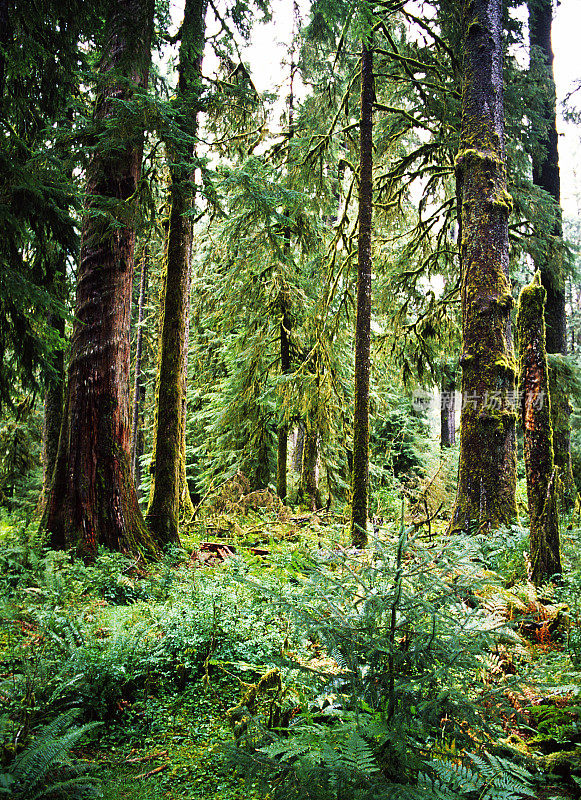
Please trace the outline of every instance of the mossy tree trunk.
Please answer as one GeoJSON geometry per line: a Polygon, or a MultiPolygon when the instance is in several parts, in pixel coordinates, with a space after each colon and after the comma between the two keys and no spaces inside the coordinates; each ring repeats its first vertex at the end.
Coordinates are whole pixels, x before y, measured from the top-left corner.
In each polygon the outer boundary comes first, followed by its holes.
{"type": "Polygon", "coordinates": [[[440,401],[440,410],[441,432],[440,442],[442,448],[448,448],[454,446],[456,439],[456,414],[455,401],[456,383],[454,375],[444,372],[441,382],[440,401]]]}
{"type": "Polygon", "coordinates": [[[317,469],[316,469],[318,449],[318,435],[316,429],[307,426],[304,441],[302,459],[302,466],[298,497],[300,503],[307,506],[311,511],[321,507],[321,498],[317,483],[317,469]]]}
{"type": "MultiPolygon", "coordinates": [[[[119,139],[97,147],[87,169],[87,193],[68,375],[67,400],[54,475],[42,523],[49,532],[51,547],[76,549],[82,556],[95,557],[99,545],[125,552],[157,555],[157,546],[146,527],[137,501],[130,465],[129,386],[130,356],[129,331],[134,259],[135,230],[133,204],[140,178],[143,134],[138,126],[119,139]]],[[[120,0],[110,5],[106,39],[99,69],[95,115],[97,124],[115,136],[115,120],[137,91],[146,88],[154,10],[153,0],[120,0]]]]}
{"type": "MultiPolygon", "coordinates": [[[[60,434],[63,416],[65,385],[65,367],[64,350],[61,346],[52,353],[51,362],[53,372],[47,379],[44,402],[44,419],[42,441],[42,455],[43,481],[40,507],[44,506],[44,501],[49,495],[52,478],[57,458],[60,434]]],[[[54,315],[50,314],[49,323],[62,340],[65,335],[65,320],[63,315],[54,315]]]]}
{"type": "MultiPolygon", "coordinates": [[[[278,431],[277,452],[277,493],[281,500],[285,501],[287,494],[287,471],[288,449],[288,424],[282,423],[279,427],[278,431]]],[[[291,322],[286,299],[283,294],[281,298],[281,319],[279,336],[280,338],[280,351],[281,371],[282,375],[290,373],[291,368],[290,353],[290,342],[289,335],[291,322]]]]}
{"type": "Polygon", "coordinates": [[[360,156],[357,303],[355,333],[355,394],[352,487],[351,536],[354,547],[365,547],[367,539],[369,473],[369,401],[370,355],[371,287],[371,246],[372,224],[373,155],[372,118],[374,95],[373,64],[372,44],[368,41],[363,44],[361,62],[360,156]]]}
{"type": "Polygon", "coordinates": [[[205,17],[207,0],[186,0],[181,33],[179,76],[175,108],[179,131],[174,131],[167,146],[170,159],[171,205],[167,250],[167,263],[161,334],[154,455],[150,501],[147,513],[148,524],[162,543],[179,543],[180,465],[183,435],[182,418],[183,408],[186,318],[189,309],[190,263],[193,231],[191,217],[195,192],[194,174],[195,170],[194,156],[201,92],[200,74],[205,36],[205,17]]]}
{"type": "Polygon", "coordinates": [[[148,254],[146,250],[142,257],[138,303],[138,319],[136,335],[134,374],[133,407],[132,416],[131,460],[131,469],[138,497],[140,496],[141,476],[141,468],[140,459],[143,454],[143,440],[142,417],[145,400],[145,384],[142,373],[143,333],[144,309],[146,301],[148,277],[148,254]]]}
{"type": "Polygon", "coordinates": [[[461,210],[462,326],[462,402],[458,491],[452,521],[452,529],[485,530],[509,523],[516,515],[516,452],[514,392],[515,374],[510,315],[513,304],[508,269],[508,218],[512,203],[506,188],[504,145],[502,48],[502,0],[463,0],[464,49],[461,145],[456,161],[456,176],[461,210]]]}
{"type": "MultiPolygon", "coordinates": [[[[534,150],[532,160],[534,184],[545,190],[554,200],[555,219],[548,236],[541,230],[535,231],[539,244],[534,260],[541,274],[541,281],[546,291],[545,316],[547,353],[567,355],[567,338],[565,277],[563,273],[563,244],[562,213],[560,203],[560,176],[556,119],[556,94],[553,69],[552,32],[552,0],[529,0],[529,32],[531,73],[542,99],[542,111],[540,117],[532,116],[533,126],[537,146],[534,150]]],[[[558,471],[560,494],[565,508],[572,508],[576,494],[571,461],[571,428],[570,419],[571,409],[566,388],[559,371],[549,369],[555,463],[558,471]]]]}
{"type": "Polygon", "coordinates": [[[186,293],[186,304],[185,317],[186,325],[184,337],[184,360],[182,372],[182,397],[180,421],[180,451],[178,480],[179,484],[179,516],[185,520],[191,520],[195,513],[194,503],[187,480],[186,459],[187,431],[187,395],[190,328],[190,290],[191,276],[188,274],[188,287],[186,293]]]}
{"type": "Polygon", "coordinates": [[[521,420],[524,436],[524,450],[530,523],[530,539],[532,574],[532,582],[538,586],[561,572],[556,476],[554,461],[549,385],[545,340],[544,306],[546,294],[538,271],[533,282],[522,290],[519,300],[517,324],[519,355],[519,385],[521,420]]]}

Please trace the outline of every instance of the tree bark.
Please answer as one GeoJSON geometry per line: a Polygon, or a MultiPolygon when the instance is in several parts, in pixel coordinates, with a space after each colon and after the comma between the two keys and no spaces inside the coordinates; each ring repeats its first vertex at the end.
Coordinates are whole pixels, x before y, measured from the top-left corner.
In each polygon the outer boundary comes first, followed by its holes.
{"type": "Polygon", "coordinates": [[[454,446],[456,441],[455,393],[456,391],[456,385],[455,378],[444,373],[441,382],[440,407],[441,407],[441,448],[448,448],[454,446]]]}
{"type": "Polygon", "coordinates": [[[545,343],[545,329],[544,316],[545,290],[541,285],[540,273],[538,271],[533,282],[522,290],[519,300],[517,323],[519,351],[519,385],[521,420],[524,436],[524,450],[530,523],[530,535],[532,578],[533,583],[538,586],[561,573],[556,477],[554,461],[548,370],[545,343]]]}
{"type": "MultiPolygon", "coordinates": [[[[288,424],[284,423],[279,426],[278,432],[277,455],[277,493],[281,500],[285,501],[287,494],[287,471],[288,449],[288,424]]],[[[289,332],[291,324],[285,297],[281,296],[282,312],[282,317],[280,325],[280,348],[281,372],[283,375],[289,373],[291,368],[290,355],[290,347],[289,332]]]]}
{"type": "Polygon", "coordinates": [[[195,194],[194,171],[194,153],[200,103],[200,75],[205,35],[205,16],[207,0],[186,0],[181,35],[179,77],[176,102],[180,130],[169,144],[171,187],[171,205],[167,251],[167,265],[161,337],[154,458],[152,466],[152,484],[147,517],[148,524],[162,543],[179,543],[180,468],[183,434],[183,407],[186,317],[189,307],[190,263],[193,231],[191,217],[195,194]]]}
{"type": "Polygon", "coordinates": [[[365,42],[362,49],[361,73],[360,156],[357,304],[355,335],[355,391],[351,534],[353,545],[357,547],[365,547],[367,540],[368,499],[369,479],[369,401],[370,355],[371,287],[371,257],[373,166],[372,116],[374,96],[373,63],[373,51],[370,42],[365,42]]]}
{"type": "MultiPolygon", "coordinates": [[[[82,556],[95,557],[99,545],[121,551],[154,556],[158,550],[145,525],[138,503],[130,468],[129,387],[130,352],[129,329],[134,259],[135,230],[132,198],[136,195],[140,178],[143,134],[139,129],[96,149],[87,170],[87,189],[68,380],[67,401],[54,476],[43,520],[54,548],[75,548],[82,556]]],[[[102,59],[99,68],[95,117],[100,126],[114,129],[116,118],[138,90],[146,88],[154,7],[152,0],[120,0],[111,4],[102,59]]]]}
{"type": "Polygon", "coordinates": [[[138,497],[140,496],[141,478],[141,469],[140,458],[143,453],[142,448],[143,441],[141,417],[145,401],[145,386],[142,373],[143,334],[144,309],[146,300],[148,275],[148,254],[146,250],[142,258],[138,304],[138,320],[136,336],[134,378],[133,406],[132,419],[131,462],[131,469],[138,497]]]}
{"type": "MultiPolygon", "coordinates": [[[[563,268],[563,245],[562,212],[560,204],[560,178],[557,129],[556,122],[556,94],[553,67],[553,55],[551,39],[552,27],[552,0],[529,0],[529,33],[531,68],[533,78],[538,84],[539,92],[543,98],[541,120],[533,116],[533,130],[538,146],[532,153],[533,183],[546,191],[555,201],[555,220],[549,236],[541,230],[534,231],[540,244],[534,258],[536,268],[540,270],[542,284],[546,291],[545,316],[547,353],[567,355],[567,337],[565,279],[563,268]]],[[[565,508],[572,508],[576,494],[571,461],[571,409],[566,388],[558,371],[549,368],[554,452],[559,479],[560,496],[565,508]]]]}
{"type": "Polygon", "coordinates": [[[318,444],[318,437],[316,429],[310,429],[307,427],[304,440],[302,466],[299,490],[299,503],[306,505],[313,511],[321,507],[321,498],[317,483],[316,468],[318,444]]]}
{"type": "Polygon", "coordinates": [[[513,303],[509,278],[508,221],[512,200],[506,189],[504,146],[502,48],[502,0],[465,0],[463,4],[464,54],[461,145],[456,161],[456,173],[461,212],[462,324],[462,406],[458,489],[451,529],[486,530],[510,523],[515,516],[516,452],[514,391],[516,366],[513,353],[510,314],[513,303]]]}

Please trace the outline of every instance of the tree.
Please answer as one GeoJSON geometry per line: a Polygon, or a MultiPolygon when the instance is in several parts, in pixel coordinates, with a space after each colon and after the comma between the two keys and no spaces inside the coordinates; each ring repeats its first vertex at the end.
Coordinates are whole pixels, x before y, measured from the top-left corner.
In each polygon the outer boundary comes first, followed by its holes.
{"type": "MultiPolygon", "coordinates": [[[[536,248],[534,254],[535,265],[540,271],[542,284],[546,291],[545,316],[547,353],[567,356],[567,333],[562,213],[560,205],[560,178],[556,113],[556,99],[551,38],[552,28],[552,0],[528,0],[531,74],[540,99],[540,113],[532,116],[532,124],[536,145],[532,153],[533,183],[548,193],[554,202],[552,223],[547,233],[535,225],[536,248]]],[[[570,508],[576,498],[571,459],[571,409],[563,379],[563,370],[556,365],[549,370],[555,462],[558,469],[564,505],[570,508]]]]}
{"type": "Polygon", "coordinates": [[[459,240],[462,276],[462,407],[458,488],[452,523],[452,529],[489,529],[510,523],[516,513],[516,450],[514,394],[516,365],[513,354],[510,314],[513,303],[508,272],[508,218],[511,208],[511,198],[506,189],[504,142],[502,51],[502,0],[474,0],[463,4],[464,52],[461,144],[456,160],[456,172],[461,228],[459,240]]]}
{"type": "Polygon", "coordinates": [[[181,35],[179,75],[175,106],[178,129],[172,130],[168,145],[171,203],[167,249],[167,264],[163,303],[163,320],[160,341],[160,358],[157,391],[157,409],[154,454],[151,467],[152,480],[147,519],[149,526],[162,543],[179,543],[180,457],[185,458],[182,446],[185,428],[184,413],[186,342],[187,317],[189,312],[190,269],[192,239],[192,218],[195,189],[194,176],[195,166],[194,155],[201,96],[201,66],[205,37],[205,19],[207,0],[186,0],[181,35]]]}
{"type": "Polygon", "coordinates": [[[43,522],[50,535],[50,544],[56,548],[74,548],[85,557],[95,557],[99,544],[115,550],[154,555],[158,548],[146,528],[137,500],[130,467],[129,386],[129,328],[135,235],[135,202],[140,178],[143,135],[139,98],[147,86],[154,7],[153,0],[118,0],[109,4],[106,32],[98,73],[95,111],[96,145],[87,170],[87,185],[73,334],[71,342],[66,405],[57,461],[43,522]]]}
{"type": "Polygon", "coordinates": [[[355,333],[355,407],[354,414],[351,534],[353,545],[364,548],[367,542],[368,494],[369,480],[369,392],[370,358],[371,290],[371,242],[373,197],[373,135],[372,120],[374,93],[373,64],[373,43],[368,39],[362,45],[361,68],[360,158],[357,302],[355,333]]]}
{"type": "Polygon", "coordinates": [[[562,571],[559,546],[559,524],[557,508],[557,492],[551,424],[551,409],[545,340],[544,306],[546,293],[538,271],[532,283],[522,289],[519,300],[517,318],[519,357],[519,385],[521,421],[524,435],[524,452],[527,480],[527,492],[529,508],[532,579],[537,587],[562,571]]]}

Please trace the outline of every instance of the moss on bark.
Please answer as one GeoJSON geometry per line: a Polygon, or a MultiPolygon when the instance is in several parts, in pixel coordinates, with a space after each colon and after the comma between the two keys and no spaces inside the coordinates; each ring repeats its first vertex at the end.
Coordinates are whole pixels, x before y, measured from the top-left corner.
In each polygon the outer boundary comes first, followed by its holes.
{"type": "Polygon", "coordinates": [[[353,434],[354,439],[353,450],[351,530],[352,544],[357,547],[365,547],[367,540],[369,475],[369,402],[370,356],[371,288],[372,260],[371,256],[373,192],[373,156],[372,117],[374,93],[373,64],[373,52],[371,43],[365,42],[362,48],[361,71],[360,154],[359,219],[358,244],[357,306],[355,332],[355,400],[353,434]]]}
{"type": "Polygon", "coordinates": [[[456,159],[456,173],[461,221],[460,255],[462,272],[462,402],[458,491],[451,525],[452,529],[488,529],[509,523],[516,515],[516,437],[515,432],[516,412],[514,404],[515,373],[510,316],[512,302],[508,268],[508,218],[512,205],[506,186],[504,159],[504,140],[501,23],[501,0],[474,0],[463,5],[465,35],[461,147],[456,159]]]}
{"type": "MultiPolygon", "coordinates": [[[[68,374],[67,400],[57,459],[50,492],[42,523],[49,533],[53,548],[74,548],[83,556],[94,558],[99,546],[146,556],[157,556],[158,547],[147,529],[138,504],[130,469],[129,394],[129,328],[135,236],[132,200],[138,193],[142,152],[142,132],[138,129],[104,150],[97,146],[87,169],[86,213],[83,228],[74,323],[68,374]]],[[[147,82],[154,1],[120,0],[111,5],[103,54],[99,68],[96,119],[105,128],[116,131],[116,115],[147,82]]]]}
{"type": "Polygon", "coordinates": [[[160,344],[159,374],[157,384],[157,410],[154,455],[152,461],[152,486],[147,514],[147,522],[163,544],[179,543],[180,477],[183,471],[182,487],[185,493],[185,454],[183,446],[185,419],[184,405],[187,317],[189,309],[190,263],[192,240],[191,216],[194,199],[194,156],[193,141],[197,131],[197,116],[200,100],[200,75],[205,33],[206,0],[186,0],[181,35],[179,77],[175,110],[184,136],[174,134],[167,147],[171,154],[171,206],[167,250],[167,263],[160,344]]]}
{"type": "Polygon", "coordinates": [[[530,522],[530,532],[532,579],[537,587],[561,571],[556,476],[554,461],[550,395],[545,342],[544,310],[546,293],[538,272],[533,282],[521,290],[517,318],[517,328],[519,351],[519,380],[521,421],[524,435],[524,449],[530,522]]]}

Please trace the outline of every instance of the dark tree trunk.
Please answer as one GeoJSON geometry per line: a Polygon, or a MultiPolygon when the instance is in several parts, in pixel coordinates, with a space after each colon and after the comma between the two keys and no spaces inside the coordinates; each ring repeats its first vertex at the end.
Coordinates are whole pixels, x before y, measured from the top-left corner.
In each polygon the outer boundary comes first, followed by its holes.
{"type": "Polygon", "coordinates": [[[136,336],[134,376],[131,453],[131,469],[137,493],[140,497],[141,477],[141,469],[140,458],[143,454],[142,447],[143,443],[142,416],[145,400],[145,384],[142,371],[143,335],[144,308],[146,303],[148,272],[148,254],[146,250],[143,255],[141,268],[138,304],[138,320],[136,336]]]}
{"type": "Polygon", "coordinates": [[[197,119],[200,103],[200,76],[205,34],[205,16],[207,0],[186,0],[181,36],[179,76],[176,105],[180,130],[167,147],[170,155],[171,205],[167,251],[167,266],[161,335],[154,459],[152,466],[152,486],[147,517],[148,524],[162,543],[179,543],[180,469],[183,435],[182,421],[183,407],[186,319],[189,307],[190,263],[192,240],[192,212],[195,192],[194,175],[195,171],[194,154],[197,119]]]}
{"type": "Polygon", "coordinates": [[[444,374],[442,378],[441,385],[440,403],[441,411],[441,448],[447,448],[452,447],[456,441],[455,399],[456,384],[454,377],[444,374]]]}
{"type": "MultiPolygon", "coordinates": [[[[283,289],[280,295],[281,316],[280,329],[280,363],[282,375],[289,374],[291,370],[290,351],[290,336],[291,319],[287,294],[283,289]]],[[[278,428],[277,457],[277,493],[281,500],[285,501],[287,494],[287,475],[288,443],[289,425],[284,421],[278,428]]],[[[288,105],[288,142],[287,173],[290,166],[290,143],[294,136],[294,80],[296,67],[293,50],[290,67],[290,85],[288,105]]],[[[291,244],[291,229],[287,225],[284,232],[284,253],[285,259],[289,259],[291,244]]],[[[298,15],[298,8],[295,1],[294,6],[294,18],[296,22],[298,15]]],[[[295,25],[293,26],[293,49],[296,33],[295,25]]]]}
{"type": "Polygon", "coordinates": [[[184,360],[182,372],[182,397],[180,421],[180,439],[179,478],[179,514],[182,519],[191,520],[194,515],[195,510],[187,479],[186,462],[187,426],[187,394],[190,327],[190,293],[191,277],[188,270],[188,287],[186,293],[185,326],[184,341],[184,360]]]}
{"type": "Polygon", "coordinates": [[[502,0],[474,0],[463,3],[464,53],[462,132],[460,149],[456,161],[457,186],[460,194],[463,340],[462,345],[462,407],[458,490],[452,523],[452,529],[486,530],[510,523],[515,516],[516,452],[514,391],[515,373],[510,314],[513,305],[508,268],[508,218],[512,203],[506,188],[504,145],[502,48],[501,36],[502,18],[502,0]]]}
{"type": "Polygon", "coordinates": [[[522,290],[519,300],[517,323],[519,354],[519,384],[528,498],[530,521],[530,535],[532,578],[533,583],[538,586],[561,572],[556,477],[554,462],[549,385],[545,340],[544,308],[545,290],[541,285],[540,273],[536,273],[534,281],[522,290]]]}
{"type": "Polygon", "coordinates": [[[319,490],[317,484],[317,469],[316,471],[318,437],[316,429],[310,429],[307,427],[304,440],[302,464],[301,477],[299,489],[299,502],[313,511],[321,507],[321,499],[319,490]]]}
{"type": "Polygon", "coordinates": [[[299,422],[297,427],[295,447],[293,454],[293,468],[295,473],[300,473],[302,469],[302,463],[304,446],[305,436],[305,427],[303,423],[299,422]]]}
{"type": "MultiPolygon", "coordinates": [[[[82,556],[95,557],[99,544],[114,550],[154,555],[158,550],[146,527],[138,505],[130,467],[129,386],[130,355],[129,330],[134,259],[135,227],[129,212],[139,184],[142,152],[142,132],[136,131],[95,152],[87,170],[87,195],[68,377],[67,402],[54,477],[43,520],[54,548],[75,548],[82,556]]],[[[96,121],[113,129],[117,115],[138,89],[146,88],[154,7],[152,0],[119,0],[111,5],[97,91],[96,121]]]]}
{"type": "Polygon", "coordinates": [[[353,546],[364,547],[367,542],[369,470],[369,400],[370,354],[371,286],[371,245],[373,168],[372,116],[374,96],[373,63],[373,49],[367,42],[362,48],[361,71],[360,159],[358,254],[357,304],[355,335],[355,393],[351,533],[353,546]]]}
{"type": "MultiPolygon", "coordinates": [[[[529,0],[529,19],[531,71],[540,93],[544,98],[539,128],[534,132],[538,147],[533,151],[533,183],[545,190],[555,201],[555,220],[549,238],[537,229],[536,235],[539,239],[539,246],[535,258],[535,266],[540,270],[542,284],[546,291],[545,316],[547,353],[567,355],[567,338],[565,280],[563,272],[563,245],[562,214],[560,204],[560,177],[558,147],[558,134],[556,124],[556,97],[553,68],[553,55],[551,39],[552,27],[552,0],[529,0]]],[[[571,428],[570,419],[571,409],[566,388],[558,371],[549,369],[555,462],[558,472],[562,500],[566,508],[572,508],[576,495],[571,462],[571,428]]]]}
{"type": "MultiPolygon", "coordinates": [[[[278,433],[277,456],[277,493],[281,500],[285,501],[287,494],[287,470],[288,448],[288,425],[284,423],[279,426],[278,433]]],[[[291,368],[289,332],[291,323],[285,296],[281,297],[282,307],[282,319],[280,325],[280,348],[281,372],[283,375],[289,373],[291,368]]]]}

